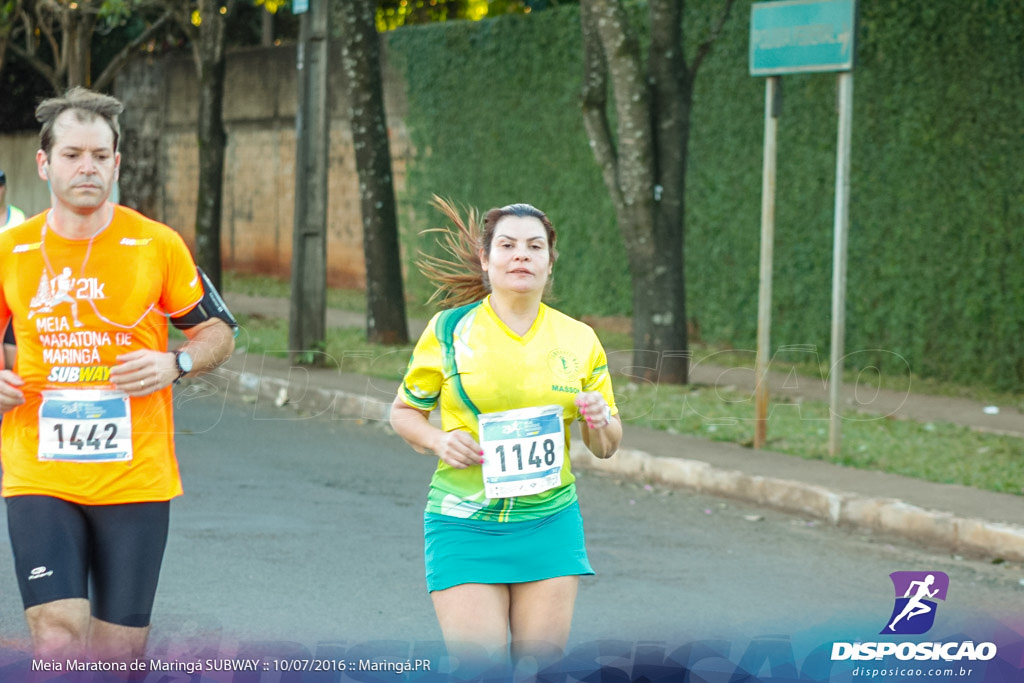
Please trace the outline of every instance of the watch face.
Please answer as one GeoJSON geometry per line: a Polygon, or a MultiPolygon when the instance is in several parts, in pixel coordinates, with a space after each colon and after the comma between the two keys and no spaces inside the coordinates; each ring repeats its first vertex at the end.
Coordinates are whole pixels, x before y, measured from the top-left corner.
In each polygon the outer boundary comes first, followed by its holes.
{"type": "Polygon", "coordinates": [[[193,367],[193,360],[187,351],[179,351],[177,355],[177,364],[181,372],[186,373],[190,372],[193,367]]]}

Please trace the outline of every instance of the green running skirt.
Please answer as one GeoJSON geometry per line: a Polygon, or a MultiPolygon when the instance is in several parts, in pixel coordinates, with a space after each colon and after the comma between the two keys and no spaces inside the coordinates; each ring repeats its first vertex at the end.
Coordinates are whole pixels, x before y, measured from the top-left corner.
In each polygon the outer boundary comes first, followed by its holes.
{"type": "Polygon", "coordinates": [[[431,513],[424,515],[426,577],[428,591],[436,591],[467,583],[500,584],[528,582],[563,576],[594,574],[586,553],[582,520],[577,501],[551,516],[542,519],[516,522],[481,521],[431,513]]]}

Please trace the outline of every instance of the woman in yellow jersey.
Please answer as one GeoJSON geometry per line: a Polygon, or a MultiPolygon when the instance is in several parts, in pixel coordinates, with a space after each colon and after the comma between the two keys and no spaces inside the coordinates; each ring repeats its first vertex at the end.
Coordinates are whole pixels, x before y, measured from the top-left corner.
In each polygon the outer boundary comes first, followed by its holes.
{"type": "Polygon", "coordinates": [[[592,329],[542,303],[557,255],[555,231],[546,215],[527,203],[488,210],[481,223],[473,210],[464,223],[453,205],[435,197],[435,203],[457,229],[446,231],[445,245],[452,259],[426,257],[420,267],[436,283],[446,309],[434,316],[417,345],[391,411],[391,426],[416,450],[438,456],[425,511],[425,556],[428,587],[449,652],[462,658],[487,657],[530,656],[546,661],[560,656],[568,640],[579,576],[591,573],[568,453],[570,423],[579,420],[582,441],[597,457],[608,458],[618,449],[622,432],[615,405],[605,353],[592,329]],[[427,417],[436,407],[441,413],[441,429],[431,425],[427,417]]]}

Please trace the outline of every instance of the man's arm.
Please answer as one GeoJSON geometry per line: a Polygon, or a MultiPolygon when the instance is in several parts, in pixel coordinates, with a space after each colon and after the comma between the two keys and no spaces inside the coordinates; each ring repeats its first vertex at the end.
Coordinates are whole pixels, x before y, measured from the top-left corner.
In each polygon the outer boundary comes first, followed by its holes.
{"type": "Polygon", "coordinates": [[[13,342],[13,336],[10,328],[13,324],[9,318],[0,325],[4,332],[3,355],[0,364],[0,415],[24,403],[25,399],[21,388],[24,384],[23,380],[12,371],[16,356],[16,349],[13,343],[7,343],[9,339],[13,342]]]}
{"type": "MultiPolygon", "coordinates": [[[[111,368],[110,381],[119,389],[133,397],[144,396],[167,387],[178,379],[179,373],[175,353],[152,350],[140,350],[118,356],[118,364],[111,368]]],[[[192,357],[193,369],[187,374],[192,377],[208,371],[228,360],[234,349],[234,334],[232,328],[220,318],[210,318],[185,330],[188,341],[180,347],[192,357]]]]}
{"type": "MultiPolygon", "coordinates": [[[[195,376],[211,370],[220,365],[229,359],[234,350],[234,331],[229,325],[219,318],[211,318],[183,332],[189,340],[178,349],[188,351],[192,358],[194,367],[186,376],[195,376]]],[[[175,362],[174,353],[171,352],[171,369],[174,374],[172,382],[178,377],[179,371],[175,362]]]]}

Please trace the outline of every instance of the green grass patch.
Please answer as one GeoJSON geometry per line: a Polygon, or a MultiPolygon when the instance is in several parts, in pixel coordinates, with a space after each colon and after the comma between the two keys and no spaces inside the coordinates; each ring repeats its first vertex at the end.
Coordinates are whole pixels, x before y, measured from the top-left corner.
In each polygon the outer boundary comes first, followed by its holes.
{"type": "MultiPolygon", "coordinates": [[[[843,383],[849,385],[866,383],[883,390],[959,398],[995,405],[1008,406],[1024,411],[1024,395],[999,391],[983,386],[944,382],[931,378],[923,378],[909,371],[902,373],[882,373],[869,369],[865,370],[844,368],[843,383]]],[[[784,373],[795,372],[799,377],[823,381],[828,377],[830,361],[827,348],[813,363],[814,354],[789,352],[788,356],[802,357],[799,361],[790,360],[785,353],[778,353],[770,360],[770,371],[784,373]]],[[[744,350],[716,347],[697,341],[690,344],[690,352],[694,363],[708,363],[724,367],[754,369],[756,350],[744,350]]],[[[598,329],[597,333],[606,349],[611,351],[632,348],[632,335],[619,332],[606,331],[598,329]]]]}
{"type": "MultiPolygon", "coordinates": [[[[233,293],[251,296],[262,296],[290,300],[292,287],[289,281],[270,277],[224,272],[223,277],[223,288],[226,293],[233,293]]],[[[327,307],[348,311],[357,312],[365,310],[365,292],[354,290],[327,288],[327,307]]]]}
{"type": "MultiPolygon", "coordinates": [[[[397,381],[402,378],[414,346],[385,346],[366,342],[364,330],[356,328],[329,328],[326,333],[326,342],[324,348],[316,351],[317,363],[343,371],[390,379],[397,381]]],[[[236,338],[236,349],[259,354],[285,358],[289,356],[288,321],[258,316],[238,315],[239,332],[236,338]]]]}
{"type": "MultiPolygon", "coordinates": [[[[767,449],[808,459],[827,461],[856,468],[898,474],[941,483],[959,484],[998,492],[1024,495],[1024,439],[980,432],[945,422],[924,423],[856,412],[843,415],[841,453],[834,457],[828,454],[829,406],[823,401],[787,402],[773,399],[769,407],[767,449]]],[[[754,436],[754,398],[752,393],[706,386],[630,385],[616,387],[616,399],[626,423],[709,439],[751,446],[754,436]]]]}
{"type": "MultiPolygon", "coordinates": [[[[222,289],[228,295],[232,293],[250,296],[261,296],[290,300],[292,287],[290,281],[264,276],[224,272],[222,289]]],[[[327,288],[327,307],[352,312],[366,312],[366,293],[362,290],[327,288]]],[[[408,317],[428,318],[436,311],[436,307],[429,307],[419,301],[406,301],[406,308],[408,317]]]]}

